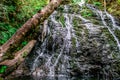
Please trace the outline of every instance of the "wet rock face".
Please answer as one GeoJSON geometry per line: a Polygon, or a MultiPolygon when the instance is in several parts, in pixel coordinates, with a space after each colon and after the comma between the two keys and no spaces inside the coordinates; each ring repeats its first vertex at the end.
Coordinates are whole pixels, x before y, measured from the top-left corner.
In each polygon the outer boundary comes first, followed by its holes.
{"type": "MultiPolygon", "coordinates": [[[[79,75],[88,73],[95,75],[97,74],[95,73],[102,75],[102,74],[105,75],[104,69],[108,73],[109,73],[108,76],[111,76],[111,74],[115,74],[116,73],[112,72],[114,70],[118,72],[117,73],[119,76],[119,71],[115,70],[115,66],[113,67],[110,65],[115,65],[117,64],[113,61],[118,58],[116,57],[113,58],[113,55],[116,55],[120,53],[117,44],[116,46],[116,42],[113,37],[109,31],[103,23],[99,15],[98,17],[94,11],[93,12],[89,12],[94,16],[85,17],[83,17],[87,19],[85,20],[83,19],[78,16],[76,17],[77,16],[72,17],[72,24],[75,34],[80,45],[77,52],[75,49],[78,47],[73,46],[76,43],[74,39],[70,39],[72,40],[72,45],[70,56],[71,58],[70,63],[71,67],[70,74],[73,75],[79,75]],[[111,72],[109,72],[110,70],[111,72]],[[88,20],[90,21],[87,21],[88,20]]],[[[60,7],[60,11],[61,10],[64,12],[62,13],[67,13],[77,15],[81,13],[83,12],[81,11],[79,6],[74,8],[74,6],[72,7],[71,5],[66,7],[69,9],[65,10],[60,7]],[[72,10],[76,10],[77,11],[72,11],[72,10]]],[[[110,22],[112,21],[108,18],[107,20],[108,15],[105,19],[106,23],[107,21],[108,26],[112,26],[110,25],[114,22],[110,22]]],[[[118,35],[119,33],[116,35],[119,42],[120,40],[120,39],[118,35]]],[[[114,21],[117,23],[118,23],[118,21],[114,21]]],[[[112,28],[110,28],[111,30],[112,32],[112,28]]],[[[114,32],[113,30],[113,34],[115,34],[114,32]]],[[[59,12],[59,7],[58,10],[59,12]]],[[[120,31],[119,29],[118,31],[120,31]]],[[[114,77],[113,75],[112,77],[114,77]]]]}
{"type": "MultiPolygon", "coordinates": [[[[81,8],[77,5],[69,5],[67,6],[62,6],[60,7],[49,17],[47,25],[48,26],[47,30],[49,34],[46,37],[43,42],[37,42],[40,44],[37,44],[31,53],[26,60],[26,65],[31,71],[33,76],[37,78],[41,77],[42,76],[54,76],[58,75],[73,76],[86,76],[90,77],[93,76],[98,77],[102,77],[103,79],[107,78],[107,79],[111,80],[115,77],[119,77],[120,73],[118,72],[120,71],[119,67],[120,65],[118,59],[119,51],[118,47],[114,38],[106,27],[101,19],[100,14],[99,16],[95,13],[91,11],[90,10],[90,9],[86,7],[86,9],[84,6],[84,10],[88,10],[89,13],[90,11],[91,16],[81,16],[83,13],[82,8],[81,8]]],[[[116,35],[120,35],[118,31],[116,35]]],[[[112,25],[111,22],[109,22],[109,25],[112,25]]],[[[111,28],[110,26],[111,31],[115,31],[111,28]]],[[[118,36],[116,37],[120,40],[118,36]]],[[[48,79],[45,80],[49,80],[49,77],[48,79]]]]}
{"type": "MultiPolygon", "coordinates": [[[[117,47],[116,42],[114,42],[113,38],[114,37],[108,36],[112,34],[107,30],[108,31],[104,31],[104,29],[106,29],[104,25],[101,24],[103,24],[100,19],[99,20],[97,15],[95,20],[95,16],[94,16],[90,19],[88,16],[87,20],[88,19],[92,21],[92,25],[91,23],[82,23],[82,21],[78,19],[74,18],[73,22],[76,35],[77,36],[79,40],[81,45],[80,46],[80,53],[77,53],[76,56],[77,58],[80,58],[82,61],[80,62],[79,63],[79,59],[78,60],[78,62],[77,62],[73,64],[77,64],[81,65],[76,69],[76,67],[74,72],[74,70],[72,67],[74,73],[75,72],[79,72],[77,73],[84,74],[88,72],[90,72],[90,74],[95,73],[94,75],[99,73],[101,76],[101,74],[105,74],[104,71],[104,69],[107,70],[108,75],[110,76],[112,76],[110,75],[115,73],[113,72],[109,72],[110,69],[112,71],[113,69],[116,70],[111,65],[116,64],[111,60],[114,60],[113,56],[110,55],[115,55],[112,53],[119,54],[119,50],[117,51],[116,52],[117,47]],[[86,67],[85,66],[85,65],[90,66],[91,66],[90,68],[86,67]],[[85,60],[83,60],[82,59],[81,56],[83,56],[85,60]],[[99,24],[93,24],[96,22],[93,21],[95,21],[99,24]],[[110,44],[112,43],[113,45],[110,44]],[[95,70],[96,72],[93,71],[95,70]],[[97,64],[97,68],[96,66],[97,64]]],[[[117,36],[118,40],[120,40],[119,36],[118,38],[117,36]]],[[[93,15],[95,15],[94,12],[93,15]]]]}

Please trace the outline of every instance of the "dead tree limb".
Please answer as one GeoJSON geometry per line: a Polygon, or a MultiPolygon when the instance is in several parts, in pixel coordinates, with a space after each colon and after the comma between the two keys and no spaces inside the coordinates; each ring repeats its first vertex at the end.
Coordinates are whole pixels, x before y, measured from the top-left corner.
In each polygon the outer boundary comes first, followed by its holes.
{"type": "Polygon", "coordinates": [[[11,53],[9,54],[14,53],[14,55],[13,59],[11,59],[3,60],[4,54],[6,54],[9,50],[14,49],[13,47],[19,46],[19,43],[20,45],[23,39],[24,41],[25,36],[30,33],[31,33],[31,30],[35,30],[39,27],[36,27],[45,21],[44,20],[48,18],[53,11],[61,4],[65,4],[63,3],[67,4],[65,3],[70,1],[68,0],[51,0],[51,2],[45,7],[36,14],[31,18],[19,29],[17,31],[6,43],[1,46],[0,47],[0,65],[6,65],[8,67],[4,74],[0,74],[0,76],[4,76],[9,74],[11,72],[16,69],[19,64],[23,61],[24,61],[25,58],[30,52],[34,46],[36,42],[36,40],[33,40],[34,38],[30,40],[28,44],[20,50],[16,52],[12,51],[14,52],[9,52],[11,53]],[[14,46],[15,45],[17,46],[14,46]]]}
{"type": "Polygon", "coordinates": [[[30,31],[34,29],[47,18],[49,17],[47,16],[51,16],[50,15],[62,2],[63,1],[65,0],[52,0],[48,5],[41,10],[31,18],[19,29],[17,31],[7,42],[0,47],[0,62],[2,62],[2,58],[5,53],[11,48],[11,46],[18,44],[20,44],[22,40],[25,36],[26,34],[30,32],[30,31]]]}
{"type": "Polygon", "coordinates": [[[6,60],[0,63],[0,65],[6,65],[7,67],[7,69],[4,74],[1,74],[0,76],[4,76],[11,72],[19,66],[17,65],[21,65],[19,64],[24,61],[25,58],[30,52],[34,46],[36,42],[36,40],[31,40],[28,44],[19,51],[15,53],[15,55],[14,59],[10,60],[6,60]]]}

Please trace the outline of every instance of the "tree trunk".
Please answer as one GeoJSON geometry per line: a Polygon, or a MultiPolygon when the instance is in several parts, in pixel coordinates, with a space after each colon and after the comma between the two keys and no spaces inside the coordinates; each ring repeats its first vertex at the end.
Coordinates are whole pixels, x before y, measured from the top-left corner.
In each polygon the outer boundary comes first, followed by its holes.
{"type": "Polygon", "coordinates": [[[32,29],[33,30],[41,23],[47,18],[49,17],[47,16],[51,16],[50,15],[62,2],[62,0],[52,0],[48,5],[36,14],[30,19],[19,29],[17,31],[7,42],[0,47],[0,62],[4,61],[3,60],[3,56],[7,51],[11,52],[8,50],[11,50],[11,47],[13,51],[14,48],[12,47],[18,46],[20,44],[21,44],[22,41],[28,32],[28,35],[32,29]]]}
{"type": "Polygon", "coordinates": [[[19,51],[15,53],[15,55],[14,59],[10,60],[6,60],[0,63],[0,65],[4,65],[8,67],[7,68],[4,73],[5,74],[1,74],[0,76],[4,77],[5,76],[7,75],[15,69],[20,65],[22,61],[24,61],[25,58],[30,52],[34,46],[36,42],[36,40],[31,40],[28,44],[19,51]]]}
{"type": "Polygon", "coordinates": [[[0,74],[0,76],[2,76],[8,74],[8,73],[13,71],[22,61],[24,61],[25,58],[29,53],[34,46],[36,42],[36,40],[32,40],[24,47],[19,51],[15,52],[15,48],[19,46],[26,36],[27,35],[32,32],[30,31],[33,30],[34,30],[38,28],[38,24],[39,25],[44,22],[44,20],[48,18],[53,11],[61,4],[67,0],[52,0],[49,4],[36,14],[31,18],[19,29],[17,31],[7,42],[0,47],[0,65],[6,65],[7,67],[7,69],[5,73],[4,74],[0,74]],[[3,60],[3,58],[6,53],[13,54],[14,52],[14,56],[13,59],[3,60]],[[10,51],[11,50],[13,51],[10,51]]]}

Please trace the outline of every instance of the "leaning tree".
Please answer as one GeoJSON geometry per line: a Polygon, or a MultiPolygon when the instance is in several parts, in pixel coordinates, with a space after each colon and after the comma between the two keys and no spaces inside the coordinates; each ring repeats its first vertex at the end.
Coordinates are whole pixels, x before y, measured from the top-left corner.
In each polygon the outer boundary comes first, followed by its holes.
{"type": "Polygon", "coordinates": [[[69,0],[50,0],[49,4],[43,8],[43,9],[39,11],[28,20],[22,27],[18,29],[14,35],[5,43],[1,46],[0,47],[0,67],[4,67],[2,68],[7,70],[2,74],[0,74],[0,76],[5,76],[9,73],[16,69],[21,63],[21,61],[22,63],[27,55],[28,55],[34,46],[36,42],[37,32],[39,31],[38,27],[39,29],[38,25],[43,24],[44,24],[44,22],[53,12],[56,8],[62,4],[65,4],[71,1],[69,0]],[[27,39],[28,38],[29,38],[28,40],[28,44],[24,46],[22,46],[20,50],[17,50],[18,47],[20,47],[22,42],[27,39]],[[12,58],[11,56],[12,54],[12,58]],[[26,56],[24,56],[25,54],[26,56]]]}

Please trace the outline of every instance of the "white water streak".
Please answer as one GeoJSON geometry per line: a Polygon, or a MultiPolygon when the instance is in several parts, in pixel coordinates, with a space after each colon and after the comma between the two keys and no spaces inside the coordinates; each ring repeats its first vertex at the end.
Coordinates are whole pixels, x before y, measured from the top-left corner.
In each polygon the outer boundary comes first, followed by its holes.
{"type": "MultiPolygon", "coordinates": [[[[45,48],[43,47],[42,52],[41,50],[37,52],[38,54],[37,58],[34,60],[32,67],[32,71],[34,71],[37,66],[37,62],[40,57],[44,55],[43,54],[45,50],[45,48]]],[[[43,46],[44,46],[46,42],[46,40],[45,40],[42,45],[43,46]]]]}
{"type": "Polygon", "coordinates": [[[54,53],[48,60],[45,64],[45,66],[47,66],[49,68],[51,64],[51,61],[54,55],[54,53]]]}
{"type": "Polygon", "coordinates": [[[38,59],[43,55],[43,52],[40,53],[42,54],[39,54],[35,60],[34,60],[32,68],[32,71],[36,69],[34,68],[36,68],[38,59]]]}
{"type": "Polygon", "coordinates": [[[120,27],[116,25],[116,23],[114,17],[111,15],[106,11],[105,12],[107,16],[108,17],[109,17],[112,22],[113,27],[118,29],[119,31],[120,29],[120,27]]]}
{"type": "Polygon", "coordinates": [[[70,24],[70,20],[67,14],[64,14],[65,19],[66,17],[65,25],[67,29],[67,34],[66,39],[70,40],[71,38],[71,31],[72,25],[70,24]]]}
{"type": "Polygon", "coordinates": [[[101,17],[103,24],[107,27],[109,31],[112,35],[117,43],[119,49],[120,51],[120,43],[118,39],[115,35],[113,31],[109,28],[109,25],[108,27],[104,19],[103,14],[100,10],[99,13],[101,17]]]}
{"type": "Polygon", "coordinates": [[[52,64],[54,65],[49,67],[49,71],[48,76],[55,76],[55,68],[57,65],[63,53],[63,49],[61,49],[61,51],[56,60],[54,64],[52,64]]]}
{"type": "Polygon", "coordinates": [[[79,6],[81,6],[81,7],[85,5],[86,0],[82,0],[79,2],[79,6]]]}
{"type": "Polygon", "coordinates": [[[55,10],[50,18],[52,22],[56,24],[61,24],[55,20],[55,15],[57,14],[57,10],[56,12],[55,10]]]}
{"type": "Polygon", "coordinates": [[[114,33],[115,32],[111,29],[110,28],[107,24],[105,20],[105,16],[109,17],[112,22],[112,26],[115,27],[112,29],[116,28],[120,30],[120,27],[116,25],[115,20],[105,9],[105,12],[103,12],[95,8],[94,6],[87,4],[87,7],[91,9],[94,13],[96,13],[97,16],[100,16],[103,24],[108,30],[110,33],[111,34],[113,34],[111,35],[115,38],[114,39],[116,42],[120,52],[120,44],[119,40],[114,33]],[[103,13],[106,13],[106,15],[103,15],[103,13]]]}

